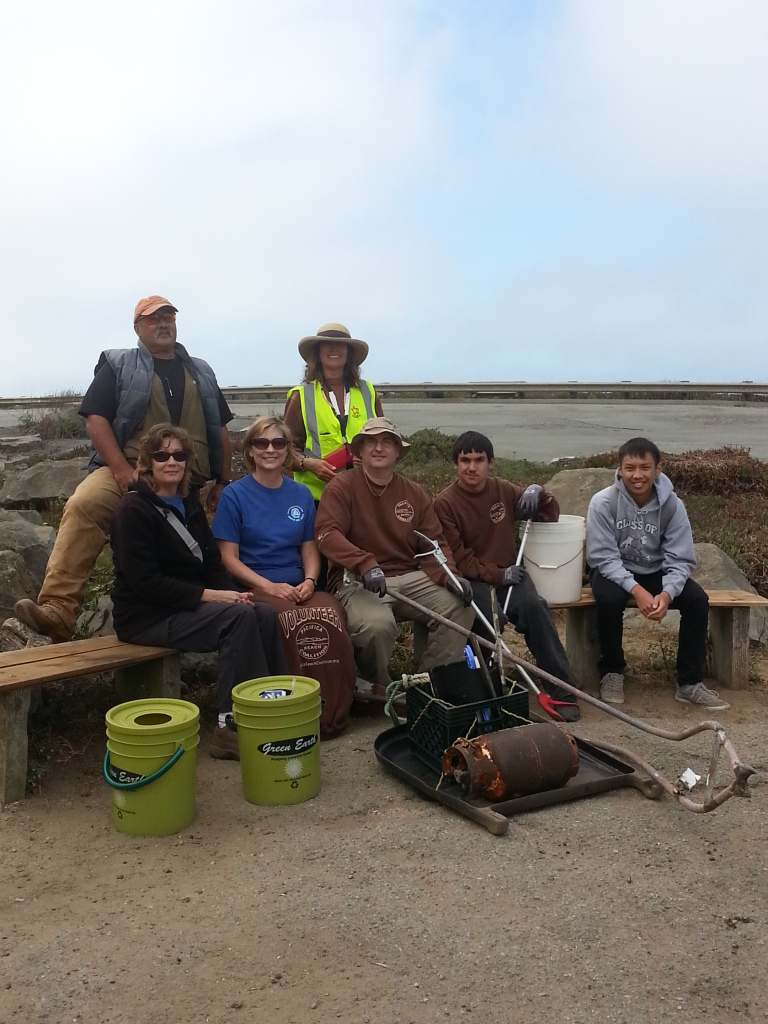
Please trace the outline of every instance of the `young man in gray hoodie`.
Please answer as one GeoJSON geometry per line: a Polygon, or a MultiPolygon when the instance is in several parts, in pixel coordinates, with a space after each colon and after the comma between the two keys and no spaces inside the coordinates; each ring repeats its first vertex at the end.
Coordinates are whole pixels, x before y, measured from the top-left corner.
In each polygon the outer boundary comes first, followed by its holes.
{"type": "Polygon", "coordinates": [[[670,607],[680,610],[681,616],[678,647],[676,700],[710,710],[726,709],[730,706],[704,685],[703,680],[708,624],[708,597],[702,588],[690,577],[696,564],[691,527],[683,504],[676,496],[670,479],[661,472],[659,448],[646,438],[639,437],[628,440],[619,450],[619,463],[614,484],[593,496],[588,509],[586,529],[586,551],[592,589],[596,601],[598,638],[600,648],[601,700],[619,705],[624,702],[623,612],[631,594],[641,612],[649,621],[662,621],[670,607]]]}

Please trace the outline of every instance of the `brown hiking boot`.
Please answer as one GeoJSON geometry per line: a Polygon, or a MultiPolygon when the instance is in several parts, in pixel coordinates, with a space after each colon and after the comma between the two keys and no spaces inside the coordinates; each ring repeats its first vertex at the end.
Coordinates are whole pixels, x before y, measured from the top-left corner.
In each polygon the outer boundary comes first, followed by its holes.
{"type": "Polygon", "coordinates": [[[56,642],[65,642],[70,639],[71,631],[56,616],[51,614],[44,606],[40,606],[34,601],[27,597],[16,602],[14,606],[14,615],[33,630],[39,633],[50,637],[56,642]]]}
{"type": "Polygon", "coordinates": [[[239,760],[239,747],[237,731],[227,727],[220,727],[217,725],[214,729],[212,740],[209,753],[211,757],[219,759],[226,759],[239,760]]]}

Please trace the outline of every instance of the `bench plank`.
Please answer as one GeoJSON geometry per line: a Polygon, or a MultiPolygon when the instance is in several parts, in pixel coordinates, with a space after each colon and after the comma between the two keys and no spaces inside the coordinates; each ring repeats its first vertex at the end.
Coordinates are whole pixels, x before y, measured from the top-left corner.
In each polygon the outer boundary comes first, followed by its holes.
{"type": "Polygon", "coordinates": [[[172,649],[126,644],[113,637],[103,637],[92,640],[75,641],[47,646],[0,653],[0,690],[11,690],[35,684],[111,670],[171,657],[176,653],[172,649]]]}
{"type": "MultiPolygon", "coordinates": [[[[755,607],[768,606],[768,599],[760,595],[740,590],[705,590],[709,598],[710,607],[755,607]]],[[[593,607],[596,602],[590,587],[584,587],[578,600],[574,602],[552,604],[550,607],[556,609],[562,609],[586,607],[593,607]]],[[[630,596],[627,607],[636,607],[635,599],[630,596]]]]}

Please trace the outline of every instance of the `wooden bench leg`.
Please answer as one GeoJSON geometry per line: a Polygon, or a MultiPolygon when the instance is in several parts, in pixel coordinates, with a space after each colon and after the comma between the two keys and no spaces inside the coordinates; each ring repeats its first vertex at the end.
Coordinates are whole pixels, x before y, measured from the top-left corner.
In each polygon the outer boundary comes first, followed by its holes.
{"type": "Polygon", "coordinates": [[[31,689],[23,688],[0,694],[0,806],[23,799],[25,795],[26,786],[28,742],[27,731],[27,720],[31,696],[31,689]]]}
{"type": "Polygon", "coordinates": [[[175,652],[155,661],[120,668],[115,671],[115,680],[116,692],[120,702],[140,699],[145,697],[180,698],[180,655],[175,652]]]}
{"type": "Polygon", "coordinates": [[[712,666],[715,678],[725,686],[735,689],[747,689],[749,682],[749,622],[750,608],[709,607],[709,627],[712,646],[712,666]]]}
{"type": "Polygon", "coordinates": [[[599,674],[598,670],[599,648],[597,637],[597,622],[596,609],[592,607],[579,607],[577,608],[566,608],[566,651],[573,676],[578,685],[585,690],[597,690],[599,686],[599,674]]]}

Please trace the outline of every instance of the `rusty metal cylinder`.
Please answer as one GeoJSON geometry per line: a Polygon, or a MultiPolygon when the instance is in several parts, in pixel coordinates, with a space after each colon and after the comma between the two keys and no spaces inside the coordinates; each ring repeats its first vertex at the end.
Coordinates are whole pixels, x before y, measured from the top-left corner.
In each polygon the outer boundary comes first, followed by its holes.
{"type": "Polygon", "coordinates": [[[493,801],[532,794],[562,787],[578,772],[579,762],[578,746],[573,735],[553,724],[541,723],[510,728],[468,740],[461,738],[445,751],[442,764],[443,775],[454,778],[468,794],[481,796],[493,801]]]}

